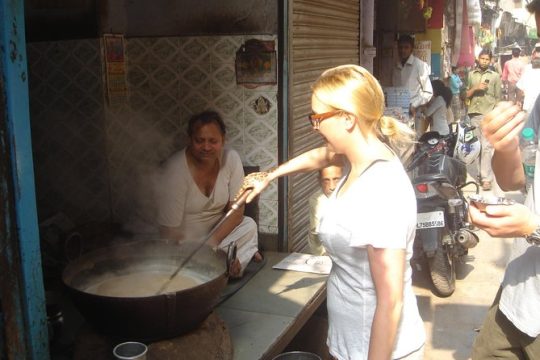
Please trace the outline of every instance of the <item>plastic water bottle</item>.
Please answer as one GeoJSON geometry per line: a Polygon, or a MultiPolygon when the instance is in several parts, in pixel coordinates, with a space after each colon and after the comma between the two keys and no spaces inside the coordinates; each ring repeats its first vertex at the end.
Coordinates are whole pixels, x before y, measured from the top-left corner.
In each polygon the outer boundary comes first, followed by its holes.
{"type": "Polygon", "coordinates": [[[524,128],[522,131],[521,153],[525,176],[526,176],[526,189],[528,190],[532,184],[534,179],[535,165],[536,159],[537,145],[535,142],[535,131],[531,128],[524,128]]]}

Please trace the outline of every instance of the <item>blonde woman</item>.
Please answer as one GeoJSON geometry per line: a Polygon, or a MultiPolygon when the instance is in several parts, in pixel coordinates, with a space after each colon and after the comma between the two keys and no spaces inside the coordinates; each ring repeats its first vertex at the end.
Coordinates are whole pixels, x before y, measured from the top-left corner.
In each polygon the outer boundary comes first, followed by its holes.
{"type": "Polygon", "coordinates": [[[327,141],[327,146],[309,151],[283,164],[268,174],[265,179],[244,184],[254,189],[247,201],[259,194],[274,178],[299,172],[313,171],[337,162],[338,158],[348,164],[344,172],[345,176],[332,194],[322,218],[319,230],[321,240],[333,262],[327,285],[327,301],[329,324],[327,343],[331,355],[336,359],[422,359],[425,336],[423,323],[419,315],[415,297],[412,290],[410,261],[416,225],[416,202],[413,189],[398,156],[411,147],[414,133],[395,119],[383,116],[384,104],[383,92],[377,80],[364,68],[354,65],[344,65],[325,71],[313,85],[312,106],[313,114],[309,116],[310,125],[327,141]]]}

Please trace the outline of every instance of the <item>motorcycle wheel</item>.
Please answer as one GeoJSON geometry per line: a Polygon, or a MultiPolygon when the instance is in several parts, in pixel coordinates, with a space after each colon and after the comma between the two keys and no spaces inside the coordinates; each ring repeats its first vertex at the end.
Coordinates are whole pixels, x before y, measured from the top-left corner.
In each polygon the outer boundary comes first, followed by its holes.
{"type": "Polygon", "coordinates": [[[428,264],[429,264],[431,279],[437,294],[441,297],[449,297],[455,290],[456,274],[454,261],[443,247],[439,247],[433,257],[429,258],[428,264]]]}

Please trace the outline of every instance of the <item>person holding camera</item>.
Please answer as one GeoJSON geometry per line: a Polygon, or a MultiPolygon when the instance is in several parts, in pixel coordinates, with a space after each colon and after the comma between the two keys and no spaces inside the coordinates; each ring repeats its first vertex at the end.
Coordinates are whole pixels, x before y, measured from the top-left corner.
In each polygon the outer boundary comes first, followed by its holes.
{"type": "MultiPolygon", "coordinates": [[[[540,168],[537,164],[535,171],[535,178],[524,204],[518,203],[507,205],[489,205],[482,209],[473,204],[469,209],[470,218],[472,223],[495,238],[515,238],[510,248],[504,276],[494,301],[488,311],[479,333],[474,342],[472,360],[504,359],[515,360],[540,359],[540,292],[540,203],[537,199],[540,188],[540,168]]],[[[509,102],[502,102],[484,118],[484,135],[494,146],[493,167],[494,173],[502,189],[508,191],[521,189],[525,183],[525,179],[519,146],[519,135],[524,127],[530,127],[536,130],[540,127],[540,98],[537,98],[529,118],[525,124],[526,113],[519,106],[509,102]]],[[[540,10],[540,0],[536,0],[537,6],[540,10]]]]}
{"type": "MultiPolygon", "coordinates": [[[[511,248],[502,283],[493,303],[490,308],[473,346],[472,360],[503,359],[514,360],[529,359],[540,359],[540,202],[537,197],[540,192],[540,166],[536,165],[534,180],[524,204],[517,203],[509,206],[487,206],[485,210],[481,211],[473,206],[469,208],[471,222],[494,237],[515,238],[511,248]]],[[[484,131],[487,138],[494,146],[493,169],[501,188],[506,191],[521,189],[526,181],[522,163],[519,142],[519,135],[523,127],[529,127],[537,131],[540,127],[540,97],[537,98],[525,124],[526,113],[522,111],[519,106],[511,103],[501,103],[484,118],[484,131]]],[[[532,0],[527,6],[527,10],[535,15],[538,35],[540,36],[540,0],[532,0]]]]}
{"type": "Polygon", "coordinates": [[[493,173],[491,167],[492,147],[482,134],[481,127],[481,123],[484,115],[490,112],[501,99],[501,76],[496,72],[489,69],[492,54],[490,50],[484,49],[478,54],[477,67],[469,73],[467,84],[467,90],[466,95],[469,103],[468,108],[468,115],[471,120],[471,124],[476,127],[476,136],[480,139],[482,148],[478,166],[478,176],[482,186],[482,189],[486,191],[491,189],[491,182],[493,177],[493,173]]]}

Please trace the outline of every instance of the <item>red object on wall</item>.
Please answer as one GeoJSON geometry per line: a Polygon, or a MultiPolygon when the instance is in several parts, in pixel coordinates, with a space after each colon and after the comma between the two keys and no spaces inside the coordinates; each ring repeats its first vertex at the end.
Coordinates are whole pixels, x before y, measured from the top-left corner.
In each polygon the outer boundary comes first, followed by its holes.
{"type": "Polygon", "coordinates": [[[426,5],[432,7],[432,13],[431,17],[427,22],[427,29],[443,29],[443,20],[444,4],[444,0],[429,0],[426,5]]]}
{"type": "Polygon", "coordinates": [[[461,43],[459,51],[459,57],[457,62],[457,66],[474,66],[475,62],[474,47],[475,49],[474,31],[473,33],[474,28],[468,24],[469,22],[468,17],[467,0],[463,0],[463,9],[462,24],[461,39],[461,43]]]}

